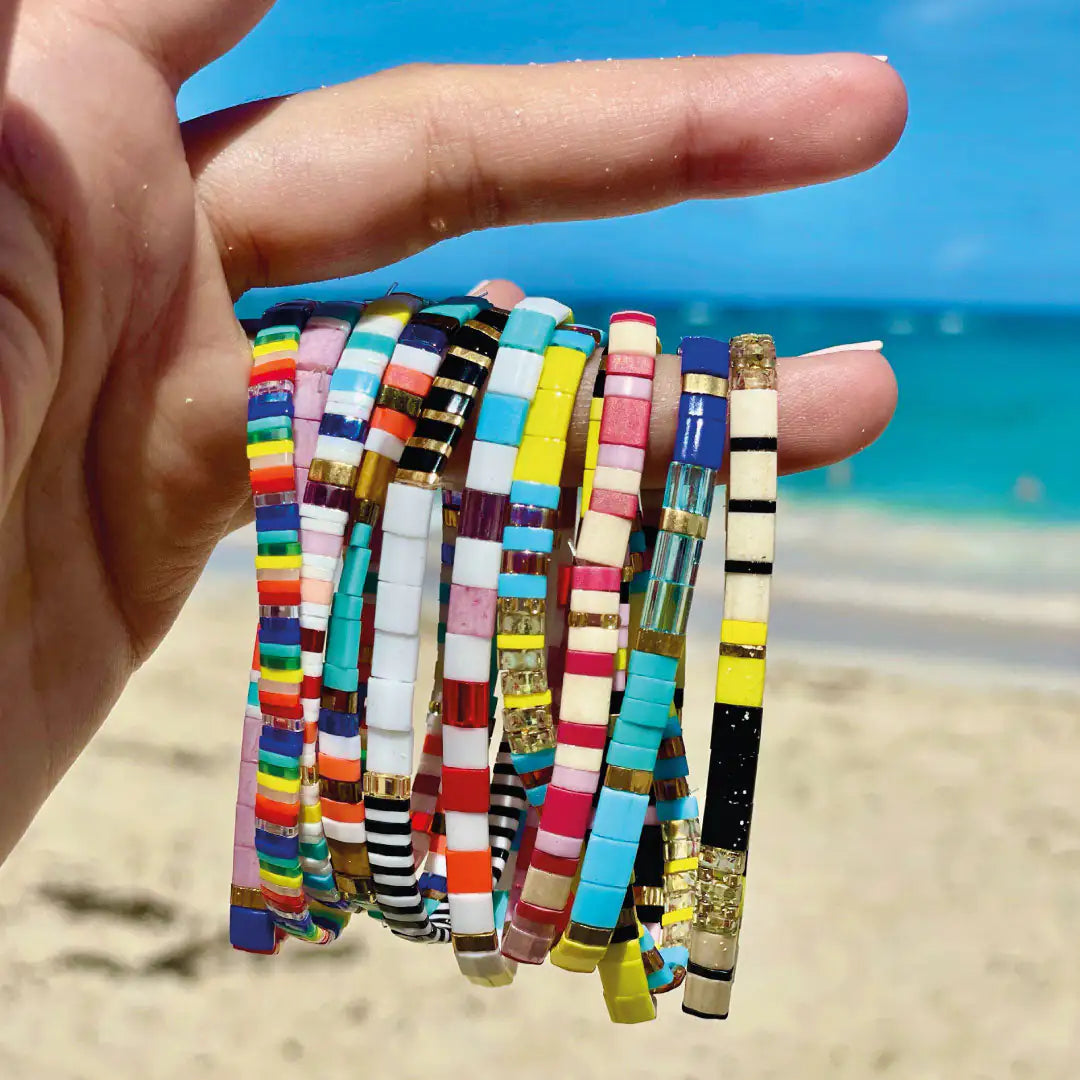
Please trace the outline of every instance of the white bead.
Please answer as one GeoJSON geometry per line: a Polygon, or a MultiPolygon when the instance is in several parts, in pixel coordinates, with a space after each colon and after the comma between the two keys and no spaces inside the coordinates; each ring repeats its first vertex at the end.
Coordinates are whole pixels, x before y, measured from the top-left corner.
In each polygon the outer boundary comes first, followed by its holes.
{"type": "Polygon", "coordinates": [[[343,536],[347,525],[349,516],[347,511],[333,508],[304,503],[300,506],[300,515],[304,522],[304,528],[308,527],[307,521],[321,521],[334,528],[328,528],[323,531],[343,536]]]}
{"type": "Polygon", "coordinates": [[[400,342],[395,348],[391,362],[396,365],[403,366],[422,373],[434,378],[441,363],[442,359],[439,353],[400,342]]]}
{"type": "Polygon", "coordinates": [[[320,732],[318,738],[318,748],[319,752],[340,760],[359,760],[361,753],[361,740],[359,735],[350,737],[320,732]]]}
{"type": "Polygon", "coordinates": [[[764,562],[773,562],[775,553],[775,514],[753,514],[739,513],[728,515],[725,550],[725,558],[737,561],[764,562]]]}
{"type": "Polygon", "coordinates": [[[383,512],[383,523],[384,531],[396,533],[402,536],[426,539],[430,531],[433,507],[436,494],[435,490],[393,482],[388,487],[385,508],[383,512]]]}
{"type": "Polygon", "coordinates": [[[585,627],[569,627],[567,633],[566,645],[569,650],[586,652],[614,654],[618,648],[619,628],[585,627]]]}
{"type": "Polygon", "coordinates": [[[426,536],[422,539],[399,535],[395,532],[384,532],[379,574],[380,580],[421,587],[425,574],[428,541],[426,536]]]}
{"type": "Polygon", "coordinates": [[[302,651],[301,656],[302,665],[301,669],[304,676],[320,676],[323,671],[324,659],[321,653],[302,651]]]}
{"type": "Polygon", "coordinates": [[[777,391],[765,389],[748,389],[733,392],[730,399],[730,433],[732,437],[778,437],[777,401],[777,391]]]}
{"type": "Polygon", "coordinates": [[[399,461],[405,444],[395,436],[379,428],[373,428],[369,430],[365,445],[365,449],[387,458],[395,463],[399,461]]]}
{"type": "Polygon", "coordinates": [[[372,652],[372,676],[414,683],[417,675],[419,652],[419,637],[415,635],[403,635],[382,631],[375,634],[372,652]]]}
{"type": "Polygon", "coordinates": [[[488,732],[486,727],[468,728],[447,725],[442,728],[443,748],[443,766],[454,768],[476,768],[478,760],[488,760],[488,732]]]}
{"type": "Polygon", "coordinates": [[[450,913],[452,932],[462,934],[474,934],[491,933],[494,929],[494,921],[491,894],[474,893],[456,894],[450,893],[449,898],[450,913]]]}
{"type": "Polygon", "coordinates": [[[608,354],[634,354],[655,355],[657,342],[655,325],[635,319],[613,321],[609,327],[608,354]]]}
{"type": "Polygon", "coordinates": [[[452,575],[452,582],[460,585],[493,589],[497,589],[502,557],[502,546],[498,542],[459,536],[456,542],[452,575]]]}
{"type": "Polygon", "coordinates": [[[327,629],[330,608],[323,604],[317,604],[303,600],[300,605],[300,620],[310,620],[313,628],[327,629]]]}
{"type": "Polygon", "coordinates": [[[617,592],[598,590],[592,590],[572,589],[570,596],[570,610],[583,613],[618,615],[620,610],[620,598],[617,592]]]}
{"type": "Polygon", "coordinates": [[[374,625],[376,630],[402,635],[419,635],[422,595],[422,590],[416,586],[405,585],[379,579],[377,587],[374,625]]]}
{"type": "Polygon", "coordinates": [[[306,724],[317,723],[321,704],[318,699],[301,698],[301,703],[303,710],[303,719],[306,724]]]}
{"type": "Polygon", "coordinates": [[[380,377],[385,369],[387,362],[386,356],[382,353],[366,347],[354,347],[347,344],[337,367],[352,370],[366,370],[380,377]]]}
{"type": "Polygon", "coordinates": [[[370,772],[384,773],[399,776],[410,776],[412,771],[413,739],[411,724],[407,731],[387,731],[380,728],[371,727],[369,722],[366,768],[370,772]]]}
{"type": "Polygon", "coordinates": [[[641,480],[642,476],[639,471],[608,466],[598,466],[595,471],[593,482],[593,489],[603,489],[636,495],[640,492],[641,480]]]}
{"type": "Polygon", "coordinates": [[[400,316],[389,314],[380,314],[376,311],[369,314],[365,313],[358,322],[357,329],[366,334],[378,335],[389,339],[394,342],[398,340],[404,325],[400,316]]]}
{"type": "Polygon", "coordinates": [[[414,683],[371,677],[368,684],[367,699],[367,719],[369,728],[376,728],[387,731],[411,731],[414,683]]]}
{"type": "Polygon", "coordinates": [[[332,462],[338,462],[355,467],[359,465],[364,450],[360,443],[347,438],[321,434],[317,437],[314,457],[332,462]]]}
{"type": "Polygon", "coordinates": [[[559,743],[556,748],[554,764],[574,769],[592,772],[600,772],[603,756],[603,748],[591,748],[559,743]]]}
{"type": "Polygon", "coordinates": [[[444,650],[444,677],[453,680],[473,682],[486,682],[490,673],[491,661],[491,641],[487,638],[474,637],[470,635],[447,633],[445,637],[444,650]]]}
{"type": "Polygon", "coordinates": [[[472,444],[466,480],[466,486],[475,490],[498,494],[509,494],[513,479],[514,468],[518,447],[477,440],[472,444]]]}
{"type": "Polygon", "coordinates": [[[612,685],[612,678],[566,673],[564,678],[560,710],[560,718],[571,722],[594,725],[607,724],[609,704],[612,685]]]}
{"type": "Polygon", "coordinates": [[[324,816],[323,821],[323,830],[327,838],[344,843],[365,843],[367,836],[365,822],[340,822],[324,816]]]}
{"type": "Polygon", "coordinates": [[[374,406],[375,399],[369,395],[358,392],[348,392],[332,391],[328,396],[325,412],[335,415],[365,421],[369,419],[374,406]]]}
{"type": "Polygon", "coordinates": [[[776,499],[777,491],[777,454],[772,451],[737,451],[729,454],[729,472],[728,499],[776,499]]]}
{"type": "Polygon", "coordinates": [[[307,552],[302,552],[302,575],[320,580],[332,580],[339,562],[338,556],[330,556],[307,552]]]}
{"type": "Polygon", "coordinates": [[[769,620],[771,576],[759,574],[732,574],[725,577],[724,592],[723,619],[730,620],[765,623],[769,620]]]}
{"type": "Polygon", "coordinates": [[[543,364],[543,356],[525,350],[508,346],[498,348],[487,386],[487,392],[502,394],[530,400],[535,396],[543,364]]]}
{"type": "Polygon", "coordinates": [[[539,312],[552,316],[558,326],[572,316],[572,310],[565,305],[553,299],[542,297],[526,297],[514,307],[539,312]]]}
{"type": "Polygon", "coordinates": [[[575,550],[575,557],[591,562],[612,567],[621,567],[625,559],[631,526],[630,520],[589,510],[584,514],[575,550]]]}
{"type": "MultiPolygon", "coordinates": [[[[445,810],[446,837],[448,849],[454,851],[480,851],[488,849],[489,845],[488,819],[486,814],[445,810]]],[[[485,753],[483,765],[487,764],[485,753]]]]}

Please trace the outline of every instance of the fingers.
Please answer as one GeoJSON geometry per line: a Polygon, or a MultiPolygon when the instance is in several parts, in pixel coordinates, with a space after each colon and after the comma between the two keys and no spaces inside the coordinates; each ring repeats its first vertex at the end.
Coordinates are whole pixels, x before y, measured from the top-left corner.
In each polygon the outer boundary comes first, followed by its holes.
{"type": "Polygon", "coordinates": [[[237,44],[263,17],[273,5],[274,0],[168,0],[150,4],[143,0],[91,0],[92,5],[102,7],[101,17],[119,29],[154,61],[176,90],[186,79],[237,44]]]}
{"type": "Polygon", "coordinates": [[[8,67],[8,63],[14,36],[16,21],[20,5],[19,0],[0,0],[0,107],[2,107],[8,67]]]}
{"type": "Polygon", "coordinates": [[[343,86],[232,109],[184,125],[189,158],[235,293],[255,285],[278,285],[356,273],[398,259],[454,234],[497,225],[634,213],[689,198],[742,195],[815,183],[867,169],[890,151],[902,130],[906,113],[905,90],[891,67],[867,56],[834,54],[802,57],[757,56],[502,67],[414,67],[398,69],[343,86]]]}

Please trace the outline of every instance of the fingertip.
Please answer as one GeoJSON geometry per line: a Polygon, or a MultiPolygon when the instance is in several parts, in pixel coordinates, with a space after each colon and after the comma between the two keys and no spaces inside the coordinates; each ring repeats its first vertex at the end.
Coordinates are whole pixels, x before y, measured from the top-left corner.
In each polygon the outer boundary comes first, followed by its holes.
{"type": "Polygon", "coordinates": [[[906,88],[895,67],[874,56],[857,53],[836,53],[821,57],[829,70],[838,104],[842,106],[852,128],[858,132],[857,139],[859,160],[852,172],[868,168],[880,161],[892,151],[901,137],[907,121],[908,103],[906,88]]]}

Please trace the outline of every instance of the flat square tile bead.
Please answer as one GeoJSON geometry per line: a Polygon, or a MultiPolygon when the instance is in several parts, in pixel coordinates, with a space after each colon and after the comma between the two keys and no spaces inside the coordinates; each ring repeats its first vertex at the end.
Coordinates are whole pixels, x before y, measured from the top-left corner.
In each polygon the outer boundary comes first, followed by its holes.
{"type": "Polygon", "coordinates": [[[501,544],[495,541],[481,540],[459,536],[457,541],[452,576],[452,581],[457,584],[495,590],[498,586],[502,552],[501,544]]]}
{"type": "Polygon", "coordinates": [[[517,447],[488,442],[479,441],[474,443],[471,451],[465,486],[476,490],[508,495],[514,478],[514,467],[518,454],[517,447]]]}
{"type": "Polygon", "coordinates": [[[397,533],[407,537],[426,539],[430,530],[436,492],[432,489],[425,489],[392,482],[388,489],[385,509],[383,514],[384,530],[397,533]]]}
{"type": "Polygon", "coordinates": [[[651,401],[629,398],[605,397],[600,429],[600,443],[611,443],[643,448],[647,446],[649,418],[651,407],[651,401]]]}

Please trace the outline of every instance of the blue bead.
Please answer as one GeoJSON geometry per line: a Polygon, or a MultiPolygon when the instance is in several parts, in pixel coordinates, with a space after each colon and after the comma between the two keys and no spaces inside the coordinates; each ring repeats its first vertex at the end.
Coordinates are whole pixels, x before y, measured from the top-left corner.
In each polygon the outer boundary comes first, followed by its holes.
{"type": "Polygon", "coordinates": [[[670,710],[671,702],[649,702],[625,694],[619,716],[627,722],[655,729],[659,740],[662,735],[670,710]]]}
{"type": "Polygon", "coordinates": [[[543,805],[546,798],[548,787],[547,783],[532,788],[526,789],[525,793],[527,801],[530,805],[539,807],[543,805]]]}
{"type": "Polygon", "coordinates": [[[362,597],[371,557],[371,550],[365,547],[356,547],[350,546],[347,550],[343,561],[342,572],[338,587],[339,593],[353,596],[362,597]]]}
{"type": "Polygon", "coordinates": [[[590,356],[597,346],[594,338],[589,334],[579,331],[564,329],[556,329],[549,345],[571,348],[590,356]]]}
{"type": "Polygon", "coordinates": [[[371,545],[372,525],[358,522],[353,527],[350,539],[350,546],[358,548],[369,548],[371,545]]]}
{"type": "Polygon", "coordinates": [[[522,754],[511,753],[512,761],[518,773],[530,772],[551,766],[554,762],[554,749],[548,749],[522,754]]]}
{"type": "Polygon", "coordinates": [[[274,923],[269,912],[265,910],[230,906],[229,939],[232,947],[245,951],[261,953],[273,953],[276,939],[274,923]]]}
{"type": "Polygon", "coordinates": [[[641,747],[623,743],[617,740],[617,734],[609,744],[606,758],[607,764],[633,770],[642,770],[651,771],[656,759],[656,750],[649,747],[641,747]]]}
{"type": "Polygon", "coordinates": [[[255,508],[256,527],[257,531],[300,530],[300,518],[299,505],[295,503],[259,507],[255,508]]]}
{"type": "Polygon", "coordinates": [[[657,990],[668,985],[674,981],[674,973],[666,962],[661,968],[647,974],[647,984],[650,990],[655,992],[657,990]]]}
{"type": "Polygon", "coordinates": [[[533,575],[501,573],[498,579],[498,595],[503,597],[534,598],[541,599],[546,597],[547,585],[546,577],[542,575],[533,575]]]}
{"type": "Polygon", "coordinates": [[[670,705],[673,699],[675,686],[672,680],[651,678],[638,671],[628,674],[625,690],[626,696],[649,702],[659,702],[664,704],[665,708],[670,705]]]}
{"type": "Polygon", "coordinates": [[[589,926],[603,928],[614,928],[620,912],[625,894],[625,887],[613,888],[590,882],[583,881],[579,884],[572,910],[571,917],[573,921],[589,926]]]}
{"type": "Polygon", "coordinates": [[[301,640],[301,633],[298,620],[281,618],[261,617],[259,621],[260,625],[260,641],[277,644],[288,645],[299,645],[301,640]]]}
{"type": "Polygon", "coordinates": [[[349,692],[356,690],[359,684],[358,671],[354,666],[347,669],[327,662],[324,666],[323,679],[324,684],[327,688],[349,692]]]}
{"type": "Polygon", "coordinates": [[[658,759],[654,768],[654,777],[659,780],[688,776],[688,767],[687,760],[683,755],[671,758],[658,759]]]}
{"type": "Polygon", "coordinates": [[[398,341],[399,347],[407,346],[441,354],[445,353],[448,343],[448,334],[440,328],[419,323],[412,321],[404,329],[398,341]]]}
{"type": "Polygon", "coordinates": [[[380,383],[379,377],[369,370],[339,366],[331,377],[329,389],[331,393],[335,392],[358,393],[373,398],[377,395],[380,383]]]}
{"type": "Polygon", "coordinates": [[[558,486],[528,481],[515,480],[512,484],[510,494],[510,502],[518,504],[536,506],[549,509],[557,509],[559,504],[560,490],[558,486]]]}
{"type": "Polygon", "coordinates": [[[259,743],[259,748],[295,760],[299,758],[302,752],[303,744],[303,732],[285,730],[268,726],[264,726],[260,734],[259,743]]]}
{"type": "Polygon", "coordinates": [[[675,968],[686,968],[689,958],[687,946],[668,946],[660,949],[660,954],[669,966],[675,968]]]}
{"type": "Polygon", "coordinates": [[[552,553],[553,547],[554,531],[549,529],[536,527],[507,526],[504,530],[502,543],[504,550],[515,551],[526,551],[544,553],[552,553]]]}
{"type": "Polygon", "coordinates": [[[324,413],[319,428],[319,434],[339,438],[344,438],[355,442],[362,443],[366,436],[368,426],[367,422],[355,417],[346,416],[328,411],[324,413]]]}
{"type": "Polygon", "coordinates": [[[593,831],[600,835],[617,836],[622,832],[621,821],[628,818],[634,818],[640,813],[642,824],[648,807],[648,796],[641,796],[631,793],[608,788],[602,788],[595,812],[593,823],[593,831]]]}
{"type": "Polygon", "coordinates": [[[248,402],[247,418],[249,422],[263,419],[280,417],[290,419],[294,416],[293,394],[282,391],[276,391],[250,398],[248,402]]]}
{"type": "Polygon", "coordinates": [[[668,680],[674,684],[678,667],[678,659],[644,652],[635,649],[630,652],[628,667],[628,675],[639,674],[649,678],[668,680]]]}
{"type": "Polygon", "coordinates": [[[287,837],[267,832],[261,829],[255,829],[254,844],[257,852],[284,859],[297,858],[299,851],[299,842],[298,837],[287,837]]]}
{"type": "Polygon", "coordinates": [[[360,723],[358,714],[354,713],[338,712],[321,707],[319,713],[318,726],[320,733],[351,738],[357,736],[360,731],[360,723]]]}
{"type": "Polygon", "coordinates": [[[373,351],[389,358],[393,351],[396,342],[387,336],[370,332],[362,329],[356,329],[350,335],[346,344],[346,350],[358,350],[373,351]]]}
{"type": "Polygon", "coordinates": [[[730,374],[730,358],[728,342],[704,336],[687,336],[682,339],[679,351],[681,362],[681,369],[684,374],[691,372],[709,374],[722,378],[728,378],[730,374]]]}
{"type": "Polygon", "coordinates": [[[699,817],[699,811],[697,797],[692,795],[678,799],[656,802],[656,809],[658,821],[680,821],[699,817]]]}
{"type": "Polygon", "coordinates": [[[483,441],[511,446],[519,446],[524,428],[529,405],[529,400],[512,395],[489,392],[484,396],[474,438],[483,441]]]}
{"type": "Polygon", "coordinates": [[[634,747],[648,749],[654,757],[658,752],[663,733],[656,728],[632,722],[620,713],[612,737],[621,744],[634,747]]]}
{"type": "Polygon", "coordinates": [[[329,623],[325,661],[343,667],[349,667],[355,663],[359,653],[361,632],[361,624],[359,620],[340,618],[332,614],[329,623]]]}
{"type": "Polygon", "coordinates": [[[636,837],[632,839],[614,839],[599,835],[594,831],[589,841],[581,870],[581,881],[595,883],[625,889],[633,870],[638,845],[636,837]]]}
{"type": "Polygon", "coordinates": [[[423,309],[425,313],[441,315],[457,319],[460,323],[464,323],[474,318],[480,310],[490,308],[491,304],[482,297],[449,297],[440,303],[423,309]]]}
{"type": "Polygon", "coordinates": [[[541,354],[546,350],[556,327],[555,318],[544,313],[517,307],[511,311],[504,330],[500,338],[500,344],[541,354]]]}
{"type": "Polygon", "coordinates": [[[339,591],[333,598],[331,610],[332,616],[353,621],[359,621],[362,615],[363,603],[362,594],[349,594],[339,591]]]}

